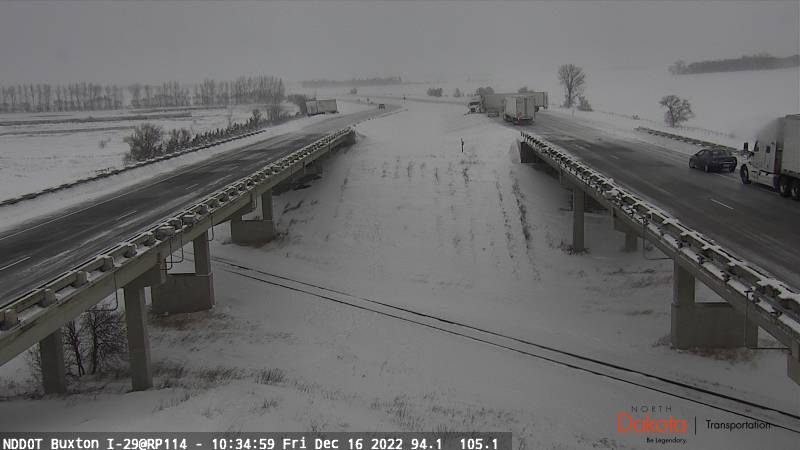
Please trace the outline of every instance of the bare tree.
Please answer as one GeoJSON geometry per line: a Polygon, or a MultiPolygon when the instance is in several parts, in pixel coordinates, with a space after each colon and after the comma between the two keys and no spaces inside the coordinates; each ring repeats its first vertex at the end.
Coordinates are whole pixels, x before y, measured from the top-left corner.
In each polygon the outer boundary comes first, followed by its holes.
{"type": "Polygon", "coordinates": [[[585,88],[586,75],[583,69],[573,64],[566,64],[559,67],[558,76],[560,84],[563,86],[565,97],[564,106],[569,108],[574,105],[578,96],[582,95],[585,88]]]}
{"type": "Polygon", "coordinates": [[[664,115],[665,121],[670,127],[674,127],[694,117],[694,113],[692,112],[690,103],[686,99],[682,99],[675,95],[666,95],[659,101],[660,105],[668,109],[667,110],[664,115]]]}

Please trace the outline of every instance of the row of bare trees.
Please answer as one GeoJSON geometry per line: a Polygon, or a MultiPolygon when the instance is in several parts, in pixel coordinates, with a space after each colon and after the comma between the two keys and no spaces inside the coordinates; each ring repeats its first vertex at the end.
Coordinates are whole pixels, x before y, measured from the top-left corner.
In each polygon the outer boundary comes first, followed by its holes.
{"type": "Polygon", "coordinates": [[[231,81],[221,81],[207,79],[198,84],[188,85],[173,81],[155,85],[135,83],[126,87],[82,82],[63,85],[37,84],[22,84],[10,86],[0,86],[0,113],[23,112],[79,111],[119,109],[125,107],[126,90],[132,108],[155,108],[197,106],[221,106],[247,104],[264,104],[269,119],[277,119],[280,113],[280,104],[285,98],[285,89],[282,79],[266,75],[243,76],[231,81]]]}
{"type": "Polygon", "coordinates": [[[83,82],[63,85],[37,84],[21,84],[14,86],[0,86],[0,113],[17,112],[83,111],[88,110],[99,110],[118,109],[123,106],[123,88],[115,85],[105,85],[83,82]]]}
{"type": "Polygon", "coordinates": [[[188,88],[184,87],[176,81],[162,83],[161,85],[144,85],[137,83],[128,86],[128,91],[131,97],[130,106],[134,108],[179,107],[191,105],[191,100],[188,88]]]}

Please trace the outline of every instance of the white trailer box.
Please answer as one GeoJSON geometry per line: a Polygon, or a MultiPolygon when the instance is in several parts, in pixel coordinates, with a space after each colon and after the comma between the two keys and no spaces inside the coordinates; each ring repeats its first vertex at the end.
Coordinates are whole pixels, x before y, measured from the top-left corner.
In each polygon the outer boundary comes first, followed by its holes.
{"type": "Polygon", "coordinates": [[[548,109],[548,93],[543,91],[538,92],[532,92],[528,93],[534,100],[534,105],[539,108],[548,109]]]}
{"type": "Polygon", "coordinates": [[[521,96],[533,98],[533,105],[538,108],[548,108],[548,93],[543,91],[530,91],[526,93],[506,93],[486,94],[481,97],[482,107],[484,112],[502,112],[504,109],[504,105],[505,99],[512,96],[516,97],[521,96]]]}
{"type": "Polygon", "coordinates": [[[318,113],[322,114],[333,113],[338,113],[337,102],[335,99],[328,99],[326,100],[317,100],[318,109],[318,113]]]}
{"type": "Polygon", "coordinates": [[[796,178],[800,178],[800,114],[788,115],[783,118],[782,148],[781,171],[782,174],[796,178]]]}
{"type": "Polygon", "coordinates": [[[536,110],[535,100],[533,96],[523,94],[521,95],[515,95],[506,97],[504,103],[504,120],[517,124],[530,123],[533,121],[536,110]]]}
{"type": "Polygon", "coordinates": [[[310,116],[314,115],[319,114],[318,102],[315,100],[310,100],[312,101],[307,101],[306,104],[307,115],[310,116]]]}

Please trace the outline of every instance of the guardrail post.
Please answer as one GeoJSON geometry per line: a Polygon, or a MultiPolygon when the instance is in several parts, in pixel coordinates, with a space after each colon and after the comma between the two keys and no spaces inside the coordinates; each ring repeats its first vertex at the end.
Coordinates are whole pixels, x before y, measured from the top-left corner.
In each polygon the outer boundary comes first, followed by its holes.
{"type": "Polygon", "coordinates": [[[207,230],[193,239],[193,246],[195,258],[195,273],[185,273],[167,274],[165,283],[151,288],[153,300],[152,306],[153,312],[170,314],[177,313],[188,313],[211,309],[215,303],[213,284],[213,274],[211,273],[210,254],[207,230]]]}
{"type": "Polygon", "coordinates": [[[261,245],[270,241],[274,238],[275,232],[273,217],[273,189],[269,189],[260,195],[262,218],[258,220],[244,220],[238,213],[231,217],[231,236],[234,243],[241,245],[261,245]]]}
{"type": "Polygon", "coordinates": [[[673,347],[678,349],[701,348],[730,348],[745,347],[756,348],[758,339],[758,328],[755,324],[745,321],[745,317],[737,312],[728,302],[695,303],[695,277],[675,259],[674,264],[673,287],[673,298],[671,314],[671,340],[673,347]]]}
{"type": "Polygon", "coordinates": [[[580,252],[584,250],[584,222],[585,200],[585,193],[580,189],[574,186],[572,190],[573,196],[573,238],[572,243],[573,251],[580,252]]]}
{"type": "Polygon", "coordinates": [[[61,329],[60,327],[39,342],[39,346],[41,361],[41,369],[43,385],[45,393],[50,394],[64,394],[67,390],[65,362],[64,361],[64,349],[61,329]]]}
{"type": "Polygon", "coordinates": [[[152,385],[152,368],[151,364],[149,338],[147,329],[144,286],[132,283],[124,287],[125,315],[126,321],[132,389],[138,391],[149,389],[152,385]]]}

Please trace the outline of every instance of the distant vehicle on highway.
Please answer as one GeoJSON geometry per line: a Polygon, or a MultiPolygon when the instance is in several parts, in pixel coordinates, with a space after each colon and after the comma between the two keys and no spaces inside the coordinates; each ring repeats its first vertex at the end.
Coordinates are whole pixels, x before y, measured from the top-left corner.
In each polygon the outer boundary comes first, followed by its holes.
{"type": "Polygon", "coordinates": [[[381,102],[378,106],[378,109],[386,109],[386,105],[382,103],[381,102]]]}
{"type": "Polygon", "coordinates": [[[706,172],[725,170],[732,173],[736,168],[738,161],[736,157],[728,150],[720,148],[705,148],[692,155],[689,160],[689,167],[692,168],[702,169],[706,172]]]}
{"type": "Polygon", "coordinates": [[[800,113],[783,117],[772,122],[760,132],[751,150],[749,150],[746,142],[743,150],[746,156],[741,168],[740,175],[743,184],[757,183],[771,187],[779,192],[781,196],[791,197],[795,200],[800,200],[800,113]]]}

